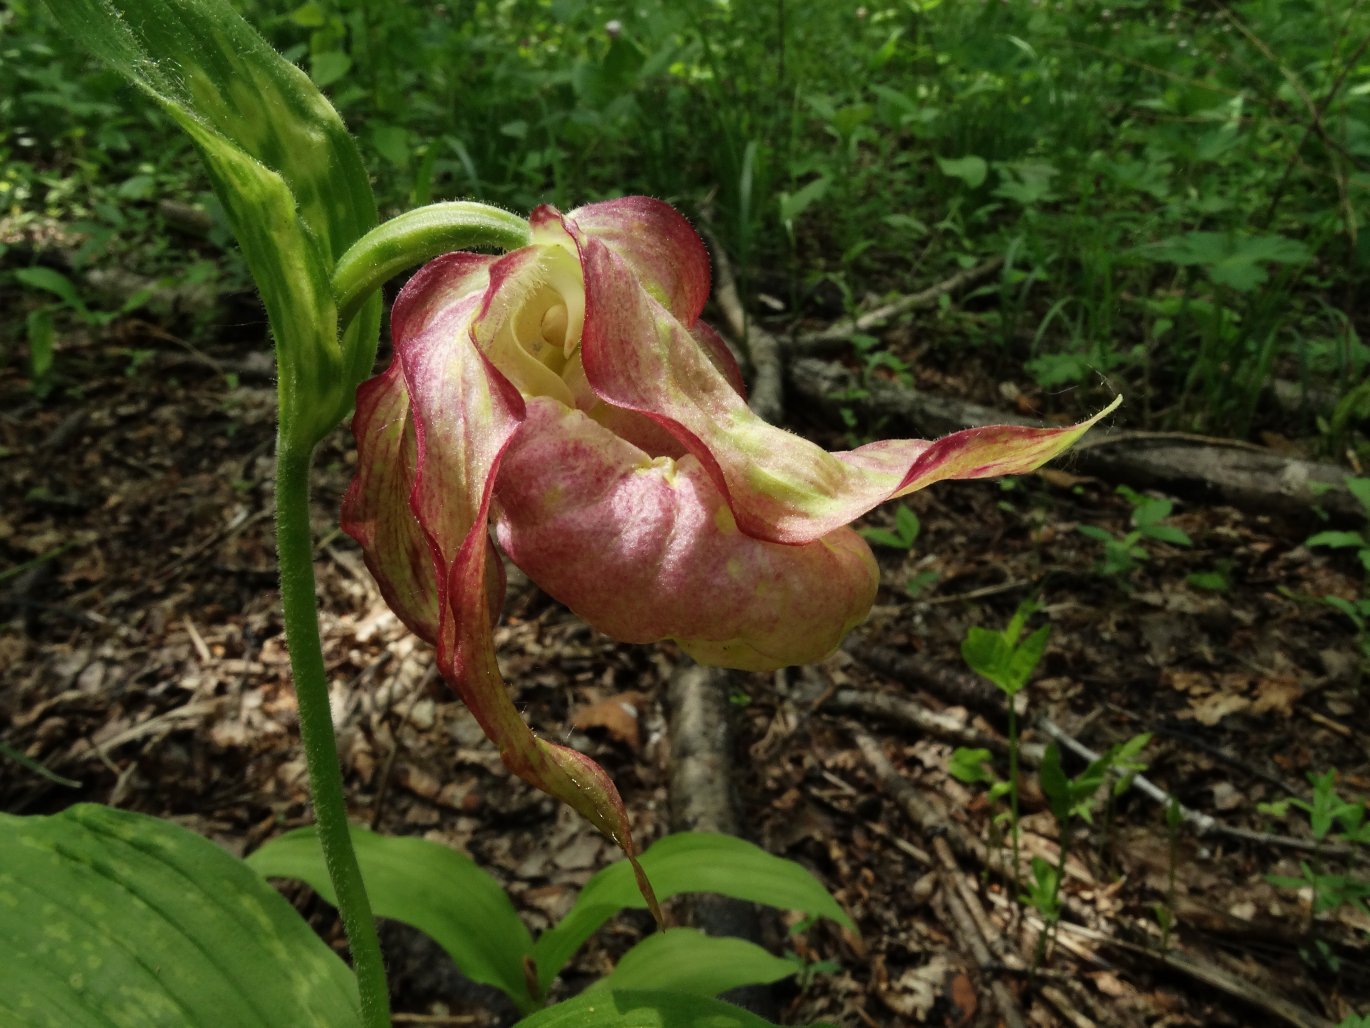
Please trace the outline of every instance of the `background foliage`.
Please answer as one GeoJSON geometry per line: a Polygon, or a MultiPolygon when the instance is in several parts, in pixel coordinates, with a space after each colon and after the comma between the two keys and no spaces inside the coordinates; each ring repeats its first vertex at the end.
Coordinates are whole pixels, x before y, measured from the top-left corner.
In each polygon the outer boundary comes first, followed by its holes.
{"type": "MultiPolygon", "coordinates": [[[[1318,431],[1328,451],[1343,452],[1370,407],[1364,308],[1354,290],[1370,261],[1362,220],[1370,175],[1370,4],[1327,0],[1253,0],[1244,3],[942,2],[803,3],[649,0],[630,5],[580,0],[482,0],[382,5],[360,0],[245,0],[246,16],[325,88],[359,138],[384,210],[471,196],[522,210],[544,200],[565,207],[624,192],[654,193],[705,219],[741,271],[745,296],[764,292],[788,313],[835,317],[875,293],[908,292],[994,254],[1007,257],[1002,273],[961,306],[918,325],[919,359],[979,363],[990,374],[1046,390],[1093,384],[1129,394],[1131,426],[1182,427],[1238,435],[1273,424],[1262,405],[1275,375],[1297,386],[1300,419],[1284,431],[1318,431]]],[[[208,240],[186,242],[166,221],[166,198],[214,206],[186,146],[117,80],[63,46],[37,5],[17,0],[0,17],[0,264],[12,270],[46,262],[51,244],[63,243],[73,272],[103,262],[232,286],[242,281],[220,217],[208,240]]],[[[6,275],[5,287],[75,318],[96,315],[6,275]]]]}

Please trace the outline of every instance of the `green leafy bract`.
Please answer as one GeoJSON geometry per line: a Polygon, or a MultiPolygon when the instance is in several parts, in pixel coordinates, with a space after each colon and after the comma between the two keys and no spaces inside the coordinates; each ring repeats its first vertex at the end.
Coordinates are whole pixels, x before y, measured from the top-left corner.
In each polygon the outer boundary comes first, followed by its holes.
{"type": "Polygon", "coordinates": [[[201,154],[263,299],[277,344],[283,439],[309,447],[349,413],[356,385],[371,371],[378,338],[381,299],[373,297],[339,343],[330,277],[336,261],[352,243],[377,223],[376,207],[361,159],[339,116],[306,75],[270,47],[228,4],[211,0],[62,0],[48,4],[57,22],[83,46],[147,93],[192,137],[201,154]]]}

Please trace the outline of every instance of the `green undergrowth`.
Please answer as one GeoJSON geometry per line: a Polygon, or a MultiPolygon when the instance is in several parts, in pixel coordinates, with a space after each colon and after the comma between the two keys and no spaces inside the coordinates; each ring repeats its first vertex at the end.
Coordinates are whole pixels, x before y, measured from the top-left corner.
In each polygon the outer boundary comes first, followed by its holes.
{"type": "MultiPolygon", "coordinates": [[[[383,209],[391,212],[436,199],[474,197],[522,210],[542,201],[565,206],[625,192],[651,192],[705,219],[736,265],[748,298],[764,294],[787,313],[834,317],[877,296],[912,291],[995,255],[1007,259],[999,274],[917,324],[918,359],[961,363],[969,352],[984,370],[1082,410],[1112,390],[1128,395],[1128,424],[1245,435],[1262,426],[1319,436],[1327,454],[1365,445],[1357,431],[1370,411],[1363,306],[1354,287],[1370,257],[1362,225],[1370,160],[1370,4],[1256,0],[1224,6],[1125,0],[1113,3],[879,2],[862,5],[647,0],[638,6],[564,0],[462,0],[439,7],[344,0],[244,2],[247,17],[323,86],[360,139],[383,209]],[[1267,385],[1276,376],[1294,383],[1295,409],[1272,419],[1267,385]]],[[[157,201],[209,204],[203,182],[129,90],[73,54],[30,0],[17,0],[0,17],[0,243],[5,268],[34,262],[33,241],[69,238],[81,261],[116,260],[160,275],[210,253],[229,285],[242,277],[217,249],[221,218],[206,238],[182,239],[157,201]]]]}

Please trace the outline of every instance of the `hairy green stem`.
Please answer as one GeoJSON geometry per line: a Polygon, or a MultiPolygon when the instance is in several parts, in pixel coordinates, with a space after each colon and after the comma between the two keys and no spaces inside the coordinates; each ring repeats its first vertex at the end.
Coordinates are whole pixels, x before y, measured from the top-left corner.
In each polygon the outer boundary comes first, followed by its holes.
{"type": "Polygon", "coordinates": [[[368,297],[386,281],[406,268],[441,254],[470,247],[510,250],[527,245],[530,238],[529,224],[525,218],[488,205],[475,202],[460,201],[434,204],[401,214],[367,233],[347,250],[337,262],[332,275],[332,285],[338,308],[340,331],[345,330],[351,319],[368,297]]]}
{"type": "Polygon", "coordinates": [[[313,563],[313,541],[309,512],[309,477],[313,448],[300,448],[282,438],[278,445],[276,480],[276,524],[284,623],[298,705],[299,720],[319,838],[349,944],[358,984],[363,1024],[370,1028],[389,1028],[388,988],[375,922],[350,837],[341,771],[328,696],[328,684],[319,630],[313,563]]]}
{"type": "Polygon", "coordinates": [[[1020,865],[1020,816],[1019,793],[1020,786],[1019,739],[1016,704],[1016,692],[1008,694],[1008,702],[1009,784],[1012,874],[1012,883],[1015,896],[1021,894],[1020,865]]]}

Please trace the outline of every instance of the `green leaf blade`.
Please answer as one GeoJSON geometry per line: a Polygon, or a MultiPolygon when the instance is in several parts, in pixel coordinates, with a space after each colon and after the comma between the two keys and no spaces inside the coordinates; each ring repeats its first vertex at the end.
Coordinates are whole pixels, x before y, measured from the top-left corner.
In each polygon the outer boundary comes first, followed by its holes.
{"type": "Polygon", "coordinates": [[[556,1005],[518,1022],[516,1028],[774,1028],[772,1023],[733,1005],[707,997],[658,991],[600,991],[596,990],[556,1005]]]}
{"type": "MultiPolygon", "coordinates": [[[[466,977],[503,990],[524,1013],[538,1006],[528,989],[523,962],[533,951],[532,939],[500,884],[465,855],[437,843],[414,837],[385,836],[353,825],[352,839],[375,915],[403,922],[423,932],[439,943],[466,977]]],[[[247,858],[247,865],[264,877],[292,878],[306,882],[330,903],[337,903],[314,828],[301,828],[271,840],[247,858]]]]}
{"type": "Polygon", "coordinates": [[[83,46],[143,90],[195,139],[264,300],[280,356],[283,431],[287,438],[312,445],[351,409],[355,386],[371,372],[378,338],[381,301],[373,299],[340,343],[329,282],[334,263],[353,242],[376,224],[377,212],[369,181],[354,143],[336,112],[304,73],[274,51],[229,4],[218,0],[50,0],[48,7],[58,23],[83,46]]]}
{"type": "Polygon", "coordinates": [[[0,949],[8,955],[0,965],[0,1010],[18,1011],[22,1018],[4,1023],[121,1026],[202,1024],[360,1026],[353,975],[281,897],[236,859],[209,841],[166,821],[92,805],[78,805],[56,816],[24,818],[0,814],[0,949]]]}
{"type": "MultiPolygon", "coordinates": [[[[639,857],[660,901],[685,892],[708,892],[828,918],[854,932],[855,924],[816,878],[799,864],[770,854],[751,843],[731,836],[708,833],[682,833],[661,838],[639,857]]],[[[601,870],[587,883],[569,914],[539,938],[534,947],[540,987],[543,991],[568,960],[601,925],[621,909],[646,909],[629,864],[623,860],[601,870]]]]}
{"type": "Polygon", "coordinates": [[[770,953],[756,944],[737,938],[709,936],[695,929],[681,927],[649,935],[625,954],[611,973],[590,986],[594,990],[612,990],[657,989],[671,992],[713,996],[741,986],[769,984],[798,973],[799,965],[770,953]]]}
{"type": "Polygon", "coordinates": [[[1306,545],[1312,547],[1343,548],[1364,548],[1370,545],[1359,532],[1334,530],[1327,530],[1315,534],[1306,541],[1306,545]]]}

